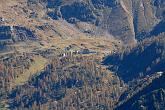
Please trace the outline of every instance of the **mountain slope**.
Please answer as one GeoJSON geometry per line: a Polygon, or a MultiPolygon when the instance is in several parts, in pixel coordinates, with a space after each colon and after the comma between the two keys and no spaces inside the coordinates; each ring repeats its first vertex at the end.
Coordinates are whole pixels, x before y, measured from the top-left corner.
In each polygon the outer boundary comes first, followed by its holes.
{"type": "Polygon", "coordinates": [[[122,110],[129,109],[133,110],[154,109],[164,109],[165,105],[164,79],[165,65],[165,0],[11,0],[1,0],[0,9],[0,108],[19,109],[39,109],[43,110],[52,109],[59,110],[63,109],[78,110],[84,109],[95,110],[107,110],[115,109],[122,110]]]}
{"type": "Polygon", "coordinates": [[[146,76],[146,75],[161,71],[165,71],[164,69],[165,59],[165,50],[164,52],[165,45],[164,38],[164,34],[163,34],[159,37],[158,37],[151,39],[147,39],[142,42],[144,43],[138,43],[140,44],[136,47],[135,47],[132,49],[122,53],[111,55],[105,58],[105,59],[102,64],[109,65],[109,69],[117,73],[123,80],[127,82],[132,80],[141,76],[146,76]]]}
{"type": "Polygon", "coordinates": [[[97,34],[102,33],[102,31],[106,31],[108,32],[117,38],[125,42],[126,43],[135,43],[137,39],[138,40],[144,39],[145,36],[153,36],[150,33],[158,23],[164,19],[164,10],[163,5],[164,7],[164,2],[160,0],[159,1],[151,0],[111,0],[113,1],[105,0],[91,0],[79,1],[51,0],[47,0],[38,2],[33,0],[28,0],[29,5],[30,4],[36,4],[40,3],[45,5],[43,6],[47,8],[47,15],[56,20],[63,19],[64,19],[68,22],[74,25],[80,22],[85,22],[89,24],[93,24],[95,25],[95,29],[91,28],[90,32],[91,31],[94,31],[96,35],[97,34]]]}
{"type": "Polygon", "coordinates": [[[132,110],[145,110],[143,109],[150,110],[163,110],[165,105],[165,91],[164,93],[165,88],[165,84],[163,83],[161,83],[165,80],[165,76],[164,73],[161,77],[157,78],[154,80],[144,88],[135,94],[133,96],[129,98],[115,109],[117,110],[121,110],[125,109],[132,110]]]}

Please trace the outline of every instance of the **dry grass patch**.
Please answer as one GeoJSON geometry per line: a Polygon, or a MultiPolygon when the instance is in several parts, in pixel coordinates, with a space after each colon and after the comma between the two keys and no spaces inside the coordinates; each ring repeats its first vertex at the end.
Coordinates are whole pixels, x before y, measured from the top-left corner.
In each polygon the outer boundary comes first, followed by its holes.
{"type": "Polygon", "coordinates": [[[25,69],[24,72],[24,73],[14,80],[12,84],[14,84],[12,86],[22,85],[23,84],[27,81],[28,81],[31,76],[38,73],[39,71],[43,70],[47,62],[48,61],[44,58],[40,56],[35,56],[34,58],[34,62],[30,67],[29,69],[25,69]]]}

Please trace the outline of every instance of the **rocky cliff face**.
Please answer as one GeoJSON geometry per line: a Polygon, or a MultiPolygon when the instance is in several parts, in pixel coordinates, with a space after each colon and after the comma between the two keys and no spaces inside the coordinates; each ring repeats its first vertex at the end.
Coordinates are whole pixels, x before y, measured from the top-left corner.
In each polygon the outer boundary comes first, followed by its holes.
{"type": "Polygon", "coordinates": [[[24,27],[14,26],[13,27],[9,26],[0,26],[0,36],[1,36],[0,38],[0,42],[7,42],[9,41],[14,42],[21,41],[32,40],[36,40],[37,38],[35,34],[30,30],[24,27]]]}

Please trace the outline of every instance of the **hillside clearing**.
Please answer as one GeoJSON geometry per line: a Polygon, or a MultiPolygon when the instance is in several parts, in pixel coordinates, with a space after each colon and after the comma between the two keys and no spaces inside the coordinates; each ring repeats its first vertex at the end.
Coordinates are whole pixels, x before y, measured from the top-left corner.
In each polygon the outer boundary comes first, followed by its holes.
{"type": "Polygon", "coordinates": [[[34,64],[33,62],[29,69],[25,69],[23,74],[21,75],[13,81],[12,86],[12,87],[15,86],[24,84],[27,80],[28,82],[28,80],[32,75],[36,74],[40,71],[43,70],[47,62],[48,61],[44,58],[40,56],[35,56],[34,59],[34,64]]]}

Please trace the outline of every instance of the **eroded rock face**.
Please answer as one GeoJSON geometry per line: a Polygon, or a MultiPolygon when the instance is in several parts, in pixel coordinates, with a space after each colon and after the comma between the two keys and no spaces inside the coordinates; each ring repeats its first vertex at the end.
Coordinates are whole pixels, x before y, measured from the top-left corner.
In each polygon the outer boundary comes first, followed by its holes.
{"type": "Polygon", "coordinates": [[[9,26],[0,26],[0,40],[4,40],[11,39],[11,35],[10,28],[9,26]]]}
{"type": "Polygon", "coordinates": [[[0,26],[0,42],[5,42],[12,41],[10,42],[22,41],[29,40],[33,40],[37,39],[37,36],[30,30],[24,27],[14,26],[13,27],[9,26],[0,26]]]}
{"type": "Polygon", "coordinates": [[[160,19],[164,19],[165,17],[165,1],[163,0],[153,0],[153,4],[156,8],[156,16],[160,19]]]}
{"type": "Polygon", "coordinates": [[[154,26],[158,21],[158,20],[155,15],[155,11],[153,5],[152,5],[150,0],[133,0],[132,4],[133,6],[132,10],[133,14],[133,20],[134,18],[133,24],[134,22],[134,27],[136,38],[137,39],[141,39],[144,35],[144,34],[149,32],[154,26]]]}
{"type": "Polygon", "coordinates": [[[76,3],[74,3],[70,5],[66,5],[61,7],[60,11],[62,15],[62,17],[68,21],[69,22],[73,22],[72,19],[74,19],[74,18],[81,21],[86,22],[94,22],[96,18],[95,17],[89,5],[88,5],[84,3],[74,2],[76,3]]]}
{"type": "Polygon", "coordinates": [[[131,14],[122,1],[119,5],[114,8],[112,8],[112,10],[110,14],[109,13],[108,18],[103,21],[103,24],[107,24],[107,30],[108,28],[109,33],[113,33],[111,34],[115,36],[119,39],[120,39],[126,43],[136,42],[135,41],[135,36],[133,22],[133,16],[132,18],[131,14]],[[106,22],[107,19],[107,23],[106,22]]]}
{"type": "Polygon", "coordinates": [[[110,7],[115,7],[119,2],[119,0],[91,0],[91,1],[95,8],[99,8],[110,7]]]}

